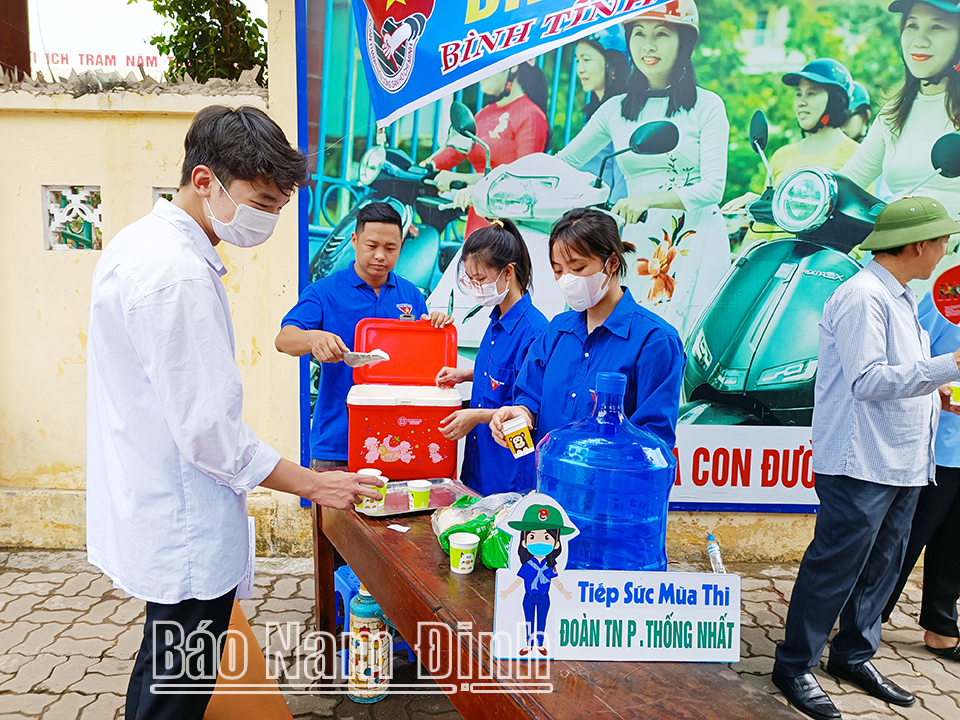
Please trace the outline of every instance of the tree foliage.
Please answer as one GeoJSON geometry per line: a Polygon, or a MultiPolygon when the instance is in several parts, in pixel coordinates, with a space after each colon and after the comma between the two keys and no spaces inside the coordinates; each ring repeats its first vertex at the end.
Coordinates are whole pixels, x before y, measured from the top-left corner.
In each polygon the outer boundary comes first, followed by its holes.
{"type": "MultiPolygon", "coordinates": [[[[237,79],[243,71],[257,65],[266,68],[266,44],[262,32],[267,26],[261,19],[251,17],[246,6],[238,0],[146,0],[152,3],[154,10],[173,25],[170,35],[156,35],[149,40],[161,54],[172,56],[168,76],[181,76],[186,73],[199,82],[214,78],[237,79]]],[[[262,72],[258,82],[264,83],[262,72]]],[[[129,5],[138,0],[128,0],[129,5]]]]}

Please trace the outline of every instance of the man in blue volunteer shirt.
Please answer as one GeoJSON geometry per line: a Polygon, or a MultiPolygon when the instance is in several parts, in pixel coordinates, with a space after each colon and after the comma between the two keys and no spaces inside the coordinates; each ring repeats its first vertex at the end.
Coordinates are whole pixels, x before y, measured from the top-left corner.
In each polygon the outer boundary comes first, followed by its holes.
{"type": "Polygon", "coordinates": [[[323,365],[310,435],[311,467],[315,469],[346,464],[348,431],[346,398],[353,384],[353,369],[342,362],[343,352],[350,351],[358,321],[367,318],[400,318],[406,315],[428,319],[438,328],[450,324],[453,318],[438,311],[428,315],[424,297],[415,285],[394,273],[402,245],[402,220],[398,212],[387,203],[371,203],[360,209],[351,242],[355,250],[356,260],[351,266],[314,282],[304,289],[297,303],[284,318],[275,344],[278,351],[297,357],[310,353],[323,365]]]}

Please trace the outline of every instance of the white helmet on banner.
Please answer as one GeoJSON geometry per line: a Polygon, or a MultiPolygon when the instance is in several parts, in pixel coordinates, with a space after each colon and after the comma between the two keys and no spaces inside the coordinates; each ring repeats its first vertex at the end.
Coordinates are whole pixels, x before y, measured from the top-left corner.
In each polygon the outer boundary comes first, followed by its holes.
{"type": "Polygon", "coordinates": [[[670,0],[668,2],[629,18],[621,23],[627,33],[629,33],[631,25],[641,20],[656,19],[662,22],[676,25],[689,27],[693,29],[695,42],[699,39],[699,12],[694,0],[670,0]]]}

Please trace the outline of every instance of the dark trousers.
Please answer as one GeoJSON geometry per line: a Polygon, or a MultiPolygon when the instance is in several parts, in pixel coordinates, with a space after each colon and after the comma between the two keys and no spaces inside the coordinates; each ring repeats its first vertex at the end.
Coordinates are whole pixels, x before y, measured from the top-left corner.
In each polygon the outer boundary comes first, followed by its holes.
{"type": "Polygon", "coordinates": [[[938,466],[936,470],[937,484],[924,487],[920,495],[900,576],[883,612],[883,621],[887,620],[895,607],[910,574],[924,546],[926,551],[924,567],[920,625],[927,630],[946,637],[960,637],[958,626],[957,601],[960,596],[960,562],[957,557],[960,550],[960,468],[938,466]]]}
{"type": "Polygon", "coordinates": [[[848,477],[816,474],[816,491],[820,501],[814,537],[801,562],[788,611],[784,641],[777,646],[774,671],[787,677],[795,677],[807,672],[819,662],[831,631],[838,617],[841,625],[831,644],[831,661],[844,667],[855,668],[872,658],[879,644],[882,609],[896,580],[904,555],[911,520],[921,488],[885,486],[848,477]]]}
{"type": "Polygon", "coordinates": [[[127,690],[125,716],[126,720],[202,720],[216,681],[222,646],[220,639],[228,628],[235,594],[234,589],[219,598],[204,601],[191,599],[170,605],[147,602],[144,635],[127,690]],[[180,688],[180,693],[156,693],[151,691],[151,686],[166,684],[207,686],[196,690],[180,688]],[[191,632],[198,630],[204,631],[191,637],[191,632]]]}

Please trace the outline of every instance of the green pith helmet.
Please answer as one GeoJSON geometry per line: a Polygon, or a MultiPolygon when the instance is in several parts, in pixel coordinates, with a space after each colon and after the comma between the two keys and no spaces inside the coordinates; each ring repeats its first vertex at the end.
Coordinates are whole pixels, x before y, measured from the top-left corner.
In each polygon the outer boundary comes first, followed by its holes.
{"type": "Polygon", "coordinates": [[[575,528],[565,526],[562,515],[557,508],[547,505],[530,505],[525,511],[521,521],[511,521],[507,523],[511,528],[522,531],[554,529],[559,529],[562,536],[575,532],[575,528]]]}
{"type": "Polygon", "coordinates": [[[927,197],[907,197],[891,203],[881,210],[875,222],[874,229],[859,247],[863,250],[886,250],[900,247],[914,243],[938,238],[960,232],[960,222],[950,218],[946,209],[941,202],[927,197]]]}

